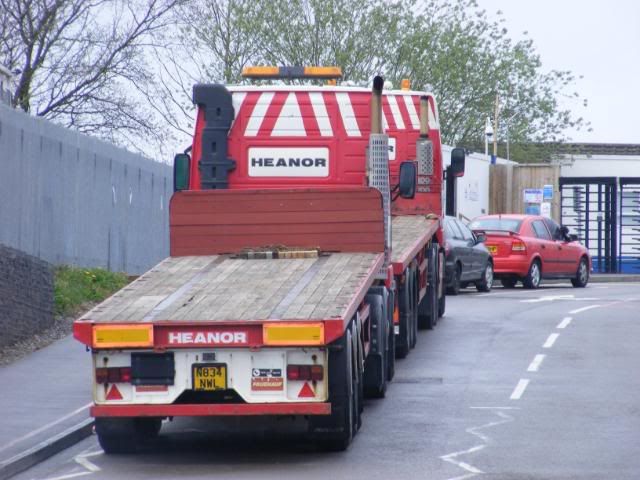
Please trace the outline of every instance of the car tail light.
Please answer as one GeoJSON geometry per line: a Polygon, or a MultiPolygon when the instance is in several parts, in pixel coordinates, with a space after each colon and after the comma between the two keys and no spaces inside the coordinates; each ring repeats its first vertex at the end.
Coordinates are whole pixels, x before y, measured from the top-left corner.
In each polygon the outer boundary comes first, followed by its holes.
{"type": "Polygon", "coordinates": [[[512,252],[517,253],[526,253],[526,246],[524,242],[520,240],[514,240],[511,248],[512,252]]]}
{"type": "Polygon", "coordinates": [[[322,365],[287,365],[287,380],[293,380],[308,381],[310,380],[315,381],[319,381],[323,380],[324,376],[324,369],[322,365]]]}
{"type": "Polygon", "coordinates": [[[131,383],[131,367],[110,367],[108,368],[96,368],[95,374],[96,384],[117,383],[131,383]]]}

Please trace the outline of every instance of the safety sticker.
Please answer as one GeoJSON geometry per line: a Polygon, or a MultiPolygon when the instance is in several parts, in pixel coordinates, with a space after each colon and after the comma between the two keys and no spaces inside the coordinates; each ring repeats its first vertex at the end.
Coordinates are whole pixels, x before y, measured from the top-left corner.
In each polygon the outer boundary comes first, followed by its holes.
{"type": "Polygon", "coordinates": [[[253,368],[252,373],[251,389],[254,391],[282,391],[284,388],[284,380],[282,376],[282,369],[263,369],[253,368]]]}

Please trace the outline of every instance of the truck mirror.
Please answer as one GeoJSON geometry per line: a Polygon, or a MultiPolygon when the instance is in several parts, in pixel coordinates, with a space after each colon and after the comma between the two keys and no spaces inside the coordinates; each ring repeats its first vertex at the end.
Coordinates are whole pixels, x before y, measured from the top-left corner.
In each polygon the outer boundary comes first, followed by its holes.
{"type": "Polygon", "coordinates": [[[174,158],[174,174],[173,178],[174,182],[174,192],[177,191],[187,190],[189,187],[190,167],[191,157],[187,154],[183,153],[181,154],[176,154],[174,158]]]}
{"type": "Polygon", "coordinates": [[[451,164],[449,168],[449,173],[455,177],[460,177],[464,175],[465,167],[465,152],[464,148],[454,148],[451,152],[451,164]]]}
{"type": "Polygon", "coordinates": [[[417,172],[416,163],[411,161],[406,161],[401,163],[400,167],[399,176],[398,193],[402,198],[411,199],[415,196],[417,177],[417,172]]]}

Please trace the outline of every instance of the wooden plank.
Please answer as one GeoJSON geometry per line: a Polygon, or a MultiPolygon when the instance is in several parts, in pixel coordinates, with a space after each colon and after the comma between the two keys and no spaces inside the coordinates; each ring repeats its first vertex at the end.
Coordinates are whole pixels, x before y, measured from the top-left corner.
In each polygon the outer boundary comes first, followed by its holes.
{"type": "Polygon", "coordinates": [[[436,232],[439,220],[436,218],[427,218],[421,215],[410,215],[405,216],[395,216],[392,220],[392,251],[391,262],[401,264],[406,266],[422,247],[424,247],[436,232]]]}
{"type": "Polygon", "coordinates": [[[194,192],[184,192],[174,195],[171,202],[170,223],[171,254],[175,256],[192,255],[206,255],[238,252],[244,249],[273,245],[316,248],[326,251],[367,252],[382,252],[384,248],[384,235],[382,201],[379,192],[371,188],[353,187],[336,193],[332,190],[313,189],[284,191],[278,190],[245,190],[194,192]]]}

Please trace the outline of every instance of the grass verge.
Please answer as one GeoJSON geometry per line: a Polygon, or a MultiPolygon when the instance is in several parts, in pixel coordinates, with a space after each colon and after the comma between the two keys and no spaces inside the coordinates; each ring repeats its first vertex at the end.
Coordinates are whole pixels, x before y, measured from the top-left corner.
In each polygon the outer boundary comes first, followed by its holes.
{"type": "Polygon", "coordinates": [[[84,304],[100,302],[124,286],[130,281],[125,273],[116,273],[98,268],[89,269],[66,266],[57,266],[54,271],[54,284],[55,314],[62,316],[72,315],[80,310],[84,304]]]}

